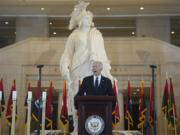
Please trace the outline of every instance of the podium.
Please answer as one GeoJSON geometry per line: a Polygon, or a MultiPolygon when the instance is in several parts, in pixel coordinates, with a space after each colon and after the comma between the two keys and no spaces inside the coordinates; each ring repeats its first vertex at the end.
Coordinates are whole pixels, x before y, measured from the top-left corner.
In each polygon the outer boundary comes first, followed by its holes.
{"type": "Polygon", "coordinates": [[[75,102],[75,106],[77,110],[78,109],[79,116],[78,119],[78,135],[88,135],[92,134],[96,135],[112,135],[112,110],[114,105],[115,107],[115,102],[116,100],[114,96],[78,96],[74,98],[75,102]]]}

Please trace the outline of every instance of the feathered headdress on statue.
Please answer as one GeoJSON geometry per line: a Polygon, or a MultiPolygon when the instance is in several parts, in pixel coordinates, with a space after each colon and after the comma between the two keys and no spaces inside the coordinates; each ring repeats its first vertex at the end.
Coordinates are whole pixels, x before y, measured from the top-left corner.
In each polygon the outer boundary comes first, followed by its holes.
{"type": "Polygon", "coordinates": [[[89,11],[86,11],[86,9],[89,4],[88,2],[80,1],[79,2],[77,5],[76,4],[72,13],[71,12],[71,17],[69,25],[69,29],[71,30],[76,27],[79,23],[80,19],[81,21],[82,16],[86,15],[90,16],[91,20],[93,18],[93,14],[89,11]]]}

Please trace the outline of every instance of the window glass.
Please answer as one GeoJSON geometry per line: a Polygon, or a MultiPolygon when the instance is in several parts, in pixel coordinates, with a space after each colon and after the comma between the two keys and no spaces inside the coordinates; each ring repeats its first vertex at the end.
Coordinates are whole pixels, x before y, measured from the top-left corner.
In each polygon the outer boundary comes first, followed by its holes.
{"type": "Polygon", "coordinates": [[[171,25],[171,32],[170,30],[171,38],[171,43],[175,45],[180,47],[180,17],[171,17],[171,21],[170,19],[171,25]]]}

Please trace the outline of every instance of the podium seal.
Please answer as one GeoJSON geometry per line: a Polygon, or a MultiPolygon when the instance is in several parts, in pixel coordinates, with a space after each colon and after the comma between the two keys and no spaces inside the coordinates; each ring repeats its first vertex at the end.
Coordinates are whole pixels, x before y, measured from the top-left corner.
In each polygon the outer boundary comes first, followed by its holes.
{"type": "Polygon", "coordinates": [[[91,135],[98,135],[102,133],[104,129],[104,122],[102,118],[100,116],[96,115],[92,115],[90,116],[86,119],[85,126],[86,131],[91,135]]]}

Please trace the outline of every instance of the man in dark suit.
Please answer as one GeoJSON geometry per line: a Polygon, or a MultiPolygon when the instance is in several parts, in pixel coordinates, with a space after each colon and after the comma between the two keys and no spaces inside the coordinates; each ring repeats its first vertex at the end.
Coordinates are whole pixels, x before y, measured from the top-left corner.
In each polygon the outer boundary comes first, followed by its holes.
{"type": "Polygon", "coordinates": [[[93,62],[92,70],[93,74],[92,76],[85,77],[83,80],[82,84],[78,93],[77,92],[77,96],[90,95],[88,96],[93,95],[102,96],[106,95],[110,96],[114,96],[114,92],[113,92],[111,80],[101,75],[101,70],[102,72],[103,67],[102,63],[98,61],[94,61],[96,62],[93,62]]]}
{"type": "MultiPolygon", "coordinates": [[[[93,62],[92,69],[93,74],[94,75],[90,76],[84,78],[81,86],[79,91],[75,97],[76,98],[78,96],[86,96],[84,95],[91,96],[115,96],[114,92],[113,92],[111,80],[101,75],[101,70],[102,72],[103,67],[102,63],[98,61],[94,61],[96,62],[93,62]]],[[[68,128],[73,129],[73,120],[71,120],[69,119],[70,124],[68,125],[72,125],[68,128]]],[[[115,107],[115,103],[117,102],[114,102],[113,105],[113,110],[115,107]]],[[[72,116],[69,117],[72,119],[72,116]]],[[[76,109],[78,109],[77,107],[76,109]]]]}

